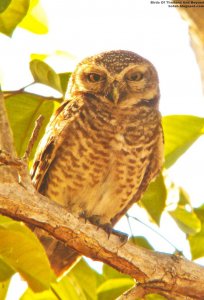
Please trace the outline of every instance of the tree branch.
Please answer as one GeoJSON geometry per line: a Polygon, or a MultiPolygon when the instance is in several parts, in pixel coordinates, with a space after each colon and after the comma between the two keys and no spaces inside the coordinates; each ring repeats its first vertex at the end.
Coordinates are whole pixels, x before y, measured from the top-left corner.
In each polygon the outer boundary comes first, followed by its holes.
{"type": "MultiPolygon", "coordinates": [[[[108,239],[107,235],[102,229],[98,229],[93,225],[75,217],[64,208],[56,203],[41,195],[33,188],[31,181],[27,180],[26,185],[22,185],[14,178],[9,182],[2,181],[1,172],[2,168],[0,166],[0,213],[10,217],[39,227],[45,230],[55,237],[82,254],[87,256],[95,260],[101,261],[110,265],[116,269],[135,278],[140,284],[134,289],[123,295],[121,299],[135,299],[136,295],[142,295],[152,292],[164,295],[169,299],[183,299],[202,300],[204,293],[204,268],[178,256],[155,252],[136,246],[130,242],[122,244],[119,238],[113,234],[108,239]]],[[[0,162],[5,164],[7,173],[14,171],[23,174],[27,173],[26,178],[28,177],[27,167],[23,161],[19,167],[20,159],[16,165],[16,159],[3,153],[3,157],[0,153],[0,162]]],[[[3,141],[4,130],[0,130],[0,141],[3,141]]]]}
{"type": "Polygon", "coordinates": [[[131,243],[122,244],[117,236],[111,235],[109,240],[107,234],[101,229],[97,230],[95,226],[76,218],[59,205],[34,191],[31,192],[17,183],[7,184],[0,184],[0,212],[15,219],[37,226],[51,233],[54,237],[64,242],[69,246],[81,253],[95,260],[101,261],[110,265],[118,270],[131,276],[139,282],[144,283],[147,290],[165,294],[173,295],[175,299],[183,299],[177,297],[187,296],[191,299],[203,299],[204,291],[204,268],[178,256],[154,252],[134,245],[131,243]]]}

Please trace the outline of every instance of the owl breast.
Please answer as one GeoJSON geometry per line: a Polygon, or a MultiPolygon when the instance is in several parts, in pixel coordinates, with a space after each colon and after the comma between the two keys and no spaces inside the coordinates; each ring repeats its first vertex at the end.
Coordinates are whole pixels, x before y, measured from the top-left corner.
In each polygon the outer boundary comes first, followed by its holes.
{"type": "Polygon", "coordinates": [[[82,108],[78,116],[70,125],[66,133],[66,138],[58,150],[47,175],[45,187],[43,193],[60,204],[68,208],[69,211],[78,216],[81,213],[85,211],[87,216],[98,216],[101,224],[112,222],[113,218],[125,209],[131,203],[139,199],[144,188],[144,180],[151,161],[152,163],[152,154],[155,164],[154,171],[148,171],[148,181],[155,176],[161,166],[160,159],[157,155],[157,150],[161,137],[161,131],[158,126],[159,122],[155,122],[156,119],[160,118],[158,112],[145,110],[140,107],[135,110],[130,109],[110,111],[103,106],[96,110],[93,109],[93,103],[90,102],[82,108]]]}

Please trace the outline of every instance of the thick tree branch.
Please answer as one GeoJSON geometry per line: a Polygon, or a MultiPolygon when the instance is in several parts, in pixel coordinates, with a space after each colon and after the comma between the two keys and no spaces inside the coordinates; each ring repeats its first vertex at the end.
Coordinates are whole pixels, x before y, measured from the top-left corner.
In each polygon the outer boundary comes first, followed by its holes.
{"type": "Polygon", "coordinates": [[[55,237],[81,253],[93,259],[107,263],[122,272],[128,274],[134,278],[140,283],[144,283],[143,287],[150,291],[166,294],[173,295],[174,299],[182,299],[181,296],[187,296],[191,299],[203,299],[204,291],[204,268],[201,267],[187,260],[180,257],[155,252],[135,246],[131,243],[122,244],[117,236],[111,235],[109,240],[107,234],[102,230],[97,228],[89,223],[85,224],[83,220],[78,219],[69,213],[62,207],[34,191],[30,192],[22,186],[17,183],[9,184],[0,184],[0,212],[15,219],[21,220],[27,223],[35,225],[49,232],[55,237]]]}
{"type": "MultiPolygon", "coordinates": [[[[131,243],[122,244],[118,237],[112,234],[108,240],[106,233],[102,229],[98,229],[89,223],[85,224],[83,220],[79,219],[68,213],[66,209],[36,192],[33,187],[31,182],[28,178],[27,167],[24,162],[12,157],[4,152],[0,154],[0,213],[15,219],[40,227],[82,254],[94,259],[108,264],[120,271],[129,275],[136,279],[140,284],[134,289],[125,294],[121,299],[134,299],[138,295],[142,297],[147,293],[152,292],[167,296],[170,299],[185,299],[202,300],[204,293],[204,268],[178,256],[165,254],[151,251],[137,246],[131,243]],[[12,176],[9,181],[2,180],[2,166],[9,175],[14,171],[21,174],[21,176],[26,178],[26,185],[20,183],[12,176]]],[[[5,130],[0,130],[0,142],[4,140],[3,138],[5,130]]],[[[8,125],[6,119],[4,124],[8,125]]]]}

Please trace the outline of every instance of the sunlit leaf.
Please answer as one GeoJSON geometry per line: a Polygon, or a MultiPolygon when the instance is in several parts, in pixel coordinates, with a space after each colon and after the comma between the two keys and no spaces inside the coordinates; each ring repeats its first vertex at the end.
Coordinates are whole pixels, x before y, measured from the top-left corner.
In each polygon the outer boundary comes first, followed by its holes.
{"type": "Polygon", "coordinates": [[[8,6],[10,4],[11,0],[1,0],[0,5],[0,13],[2,13],[8,6]]]}
{"type": "Polygon", "coordinates": [[[188,236],[189,243],[192,256],[192,259],[196,259],[204,256],[204,205],[203,205],[198,208],[195,208],[194,211],[197,216],[201,222],[202,224],[201,230],[197,234],[188,236]]]}
{"type": "Polygon", "coordinates": [[[140,201],[140,203],[147,211],[152,220],[158,224],[159,224],[161,216],[162,213],[165,207],[166,200],[167,194],[166,187],[164,183],[164,179],[161,173],[160,173],[154,182],[151,183],[148,188],[144,195],[140,201]]]}
{"type": "Polygon", "coordinates": [[[57,50],[53,53],[55,53],[55,55],[63,57],[70,60],[75,60],[76,58],[76,56],[71,53],[67,51],[59,50],[57,50]]]}
{"type": "Polygon", "coordinates": [[[97,299],[96,293],[96,289],[98,285],[98,282],[103,282],[103,276],[99,274],[94,270],[93,270],[82,258],[78,264],[73,268],[69,274],[70,275],[74,275],[78,282],[80,282],[80,285],[83,290],[85,294],[87,299],[93,300],[97,299]]]}
{"type": "Polygon", "coordinates": [[[165,148],[165,167],[170,167],[198,138],[202,134],[204,133],[203,129],[204,127],[204,118],[200,118],[195,116],[189,115],[171,115],[169,116],[165,116],[162,121],[163,125],[164,132],[165,148]]]}
{"type": "Polygon", "coordinates": [[[124,292],[134,286],[134,281],[133,279],[125,278],[113,278],[115,279],[111,279],[107,280],[99,286],[97,290],[98,298],[100,300],[105,300],[109,299],[110,300],[114,300],[118,297],[124,292]]]}
{"type": "Polygon", "coordinates": [[[30,61],[30,69],[35,81],[36,82],[44,84],[49,86],[58,91],[62,93],[62,90],[60,78],[59,76],[49,65],[42,61],[37,59],[30,61]]]}
{"type": "Polygon", "coordinates": [[[28,0],[12,0],[5,10],[0,14],[0,32],[1,32],[9,36],[11,36],[13,32],[16,27],[22,20],[26,15],[28,11],[30,1],[28,0]]]}
{"type": "Polygon", "coordinates": [[[44,34],[48,33],[48,23],[45,11],[44,10],[40,4],[40,1],[38,0],[31,0],[30,5],[28,12],[26,16],[23,20],[19,25],[19,26],[36,34],[44,34]]]}
{"type": "Polygon", "coordinates": [[[30,56],[31,61],[37,59],[38,60],[42,60],[42,61],[46,59],[49,55],[50,54],[36,53],[32,53],[30,56]]]}
{"type": "Polygon", "coordinates": [[[190,200],[189,196],[186,191],[182,188],[180,186],[179,191],[179,205],[184,206],[190,204],[190,200]]]}
{"type": "Polygon", "coordinates": [[[188,211],[183,208],[178,206],[174,211],[169,211],[169,213],[173,219],[174,219],[181,230],[187,234],[194,234],[200,231],[201,227],[201,223],[199,219],[193,211],[191,212],[188,211]]]}
{"type": "Polygon", "coordinates": [[[197,234],[188,236],[189,243],[192,257],[192,259],[196,259],[204,256],[204,226],[203,224],[201,231],[198,233],[197,234]]]}
{"type": "Polygon", "coordinates": [[[64,96],[65,95],[67,88],[68,84],[71,74],[71,72],[66,72],[68,73],[62,73],[58,74],[60,78],[62,92],[64,96]]]}
{"type": "Polygon", "coordinates": [[[106,280],[108,279],[119,278],[131,278],[131,277],[125,274],[121,273],[115,269],[106,264],[104,264],[103,267],[103,275],[106,280]]]}
{"type": "Polygon", "coordinates": [[[141,236],[133,236],[135,237],[131,237],[130,240],[132,242],[136,245],[145,248],[152,250],[154,249],[148,241],[147,239],[141,236]]]}
{"type": "Polygon", "coordinates": [[[3,282],[0,282],[0,299],[2,300],[6,299],[6,297],[8,289],[10,282],[10,280],[7,280],[3,282]]]}
{"type": "Polygon", "coordinates": [[[43,247],[37,238],[23,223],[14,221],[0,215],[0,257],[4,262],[10,266],[24,278],[28,283],[31,288],[35,291],[41,291],[48,288],[50,284],[55,278],[50,266],[48,259],[43,247]]]}
{"type": "Polygon", "coordinates": [[[35,293],[30,289],[28,288],[20,298],[20,300],[59,300],[59,299],[51,290],[47,290],[43,292],[39,293],[35,293]]]}
{"type": "Polygon", "coordinates": [[[45,118],[41,130],[37,139],[31,155],[31,159],[33,156],[36,148],[39,141],[43,135],[45,130],[45,127],[49,120],[52,114],[57,103],[40,96],[32,94],[26,93],[21,93],[8,97],[5,101],[9,119],[12,130],[13,130],[14,140],[17,152],[19,156],[22,156],[27,148],[28,143],[34,128],[35,122],[39,115],[43,115],[45,118]]]}
{"type": "MultiPolygon", "coordinates": [[[[85,293],[81,284],[81,281],[77,279],[74,275],[75,274],[67,274],[67,276],[65,277],[59,282],[52,284],[52,289],[54,292],[54,293],[58,295],[59,299],[74,300],[87,300],[86,294],[85,293]]],[[[85,273],[84,276],[85,278],[85,273]]]]}
{"type": "MultiPolygon", "coordinates": [[[[20,299],[21,300],[55,300],[63,299],[68,300],[82,300],[95,299],[93,298],[87,298],[82,288],[80,280],[78,280],[73,274],[69,274],[57,282],[52,284],[50,290],[45,291],[40,293],[34,293],[31,289],[27,289],[27,290],[20,299]]],[[[86,274],[84,274],[84,279],[86,276],[86,274]]]]}
{"type": "Polygon", "coordinates": [[[194,211],[202,223],[204,224],[204,204],[199,207],[197,208],[194,208],[194,211]]]}
{"type": "Polygon", "coordinates": [[[11,277],[15,272],[15,270],[13,269],[1,259],[0,260],[0,282],[3,282],[11,278],[11,277]]]}

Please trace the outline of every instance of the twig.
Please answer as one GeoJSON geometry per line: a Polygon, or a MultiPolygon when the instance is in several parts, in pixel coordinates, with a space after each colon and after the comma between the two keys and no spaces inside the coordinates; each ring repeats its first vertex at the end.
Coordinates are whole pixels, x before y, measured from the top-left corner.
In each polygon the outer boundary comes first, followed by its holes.
{"type": "Polygon", "coordinates": [[[183,252],[178,249],[177,248],[174,244],[173,244],[159,232],[157,231],[153,228],[147,224],[136,217],[132,216],[128,214],[126,214],[127,219],[131,218],[140,223],[152,231],[159,236],[164,240],[175,249],[178,254],[182,254],[183,256],[183,252]]]}
{"type": "Polygon", "coordinates": [[[146,298],[145,296],[149,294],[157,294],[166,298],[163,299],[172,300],[194,300],[194,298],[178,295],[177,295],[175,299],[173,294],[173,296],[168,292],[162,291],[161,286],[159,286],[163,283],[158,281],[156,282],[144,283],[140,284],[140,283],[135,287],[125,292],[124,294],[117,298],[117,300],[130,300],[143,299],[145,300],[146,298]],[[155,286],[158,285],[158,288],[155,286]]]}
{"type": "Polygon", "coordinates": [[[3,91],[4,97],[5,98],[7,98],[11,96],[20,94],[26,91],[25,90],[25,89],[33,85],[34,83],[35,85],[35,82],[31,82],[33,83],[30,83],[24,87],[18,90],[7,91],[3,91]]]}
{"type": "Polygon", "coordinates": [[[29,141],[27,149],[25,152],[24,157],[23,155],[23,160],[28,160],[28,159],[33,148],[35,142],[39,134],[40,129],[41,129],[44,118],[44,116],[40,115],[37,120],[36,120],[34,129],[32,133],[32,135],[29,141]]]}
{"type": "Polygon", "coordinates": [[[16,158],[12,157],[13,156],[5,151],[1,150],[0,151],[0,163],[6,166],[13,167],[17,171],[18,175],[18,183],[22,185],[25,188],[30,188],[30,193],[31,191],[34,192],[35,190],[35,189],[32,184],[32,182],[30,176],[28,172],[28,168],[27,161],[26,161],[23,159],[16,158]]]}
{"type": "Polygon", "coordinates": [[[3,93],[0,92],[0,149],[4,150],[13,155],[14,157],[15,155],[15,153],[13,139],[12,133],[9,124],[7,114],[4,102],[3,93]]]}
{"type": "Polygon", "coordinates": [[[131,225],[130,220],[130,216],[127,214],[125,215],[127,220],[128,224],[130,230],[131,236],[135,236],[134,235],[131,225]]]}

